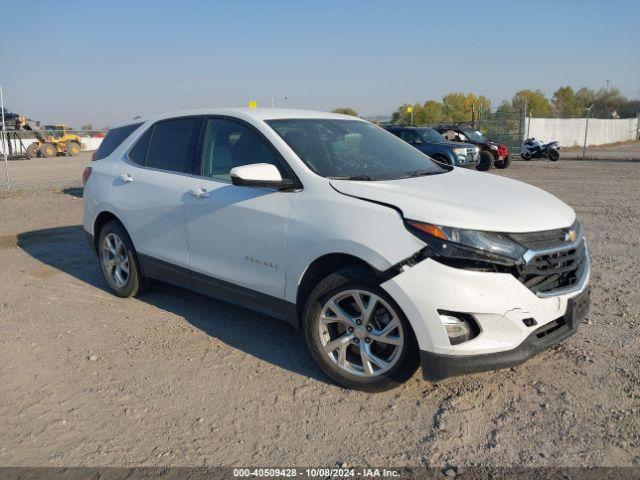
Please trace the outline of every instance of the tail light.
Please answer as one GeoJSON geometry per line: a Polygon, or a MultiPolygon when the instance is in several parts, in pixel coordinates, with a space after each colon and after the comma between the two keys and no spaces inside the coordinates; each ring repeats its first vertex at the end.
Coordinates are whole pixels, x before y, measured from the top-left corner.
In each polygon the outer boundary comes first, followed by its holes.
{"type": "Polygon", "coordinates": [[[508,154],[508,149],[506,145],[502,144],[501,143],[498,147],[498,154],[503,157],[506,157],[508,154]]]}
{"type": "Polygon", "coordinates": [[[86,167],[83,172],[82,176],[82,180],[83,186],[86,185],[87,182],[92,172],[92,167],[86,167]]]}

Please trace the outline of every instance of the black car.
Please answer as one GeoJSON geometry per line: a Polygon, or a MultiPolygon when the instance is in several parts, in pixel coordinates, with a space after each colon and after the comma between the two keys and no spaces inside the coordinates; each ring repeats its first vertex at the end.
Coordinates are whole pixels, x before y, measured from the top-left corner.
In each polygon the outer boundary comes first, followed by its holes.
{"type": "Polygon", "coordinates": [[[506,169],[510,164],[510,159],[507,145],[490,141],[479,131],[470,125],[462,122],[433,125],[433,128],[445,138],[451,141],[457,142],[470,143],[476,146],[479,150],[479,161],[476,169],[484,171],[488,170],[493,166],[499,169],[506,169]]]}
{"type": "MultiPolygon", "coordinates": [[[[6,130],[15,130],[18,128],[19,120],[19,115],[13,112],[6,108],[3,108],[3,113],[6,130]]],[[[0,129],[2,129],[2,116],[0,116],[0,129]]]]}
{"type": "Polygon", "coordinates": [[[437,161],[455,166],[472,167],[477,165],[479,150],[475,145],[448,141],[434,129],[429,127],[408,126],[396,125],[385,125],[385,129],[404,140],[408,143],[437,161]]]}

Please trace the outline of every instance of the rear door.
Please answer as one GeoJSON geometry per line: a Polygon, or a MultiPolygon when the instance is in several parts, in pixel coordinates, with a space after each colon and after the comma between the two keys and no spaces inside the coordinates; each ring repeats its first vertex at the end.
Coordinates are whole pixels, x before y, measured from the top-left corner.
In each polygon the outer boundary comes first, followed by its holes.
{"type": "Polygon", "coordinates": [[[197,188],[201,195],[188,195],[185,200],[188,241],[190,248],[190,264],[194,286],[205,293],[254,308],[265,313],[280,316],[283,303],[286,259],[286,226],[292,201],[296,193],[272,189],[233,186],[230,179],[230,171],[233,167],[256,163],[268,163],[276,165],[284,177],[293,177],[273,146],[253,127],[238,120],[227,118],[208,118],[203,126],[199,181],[197,188]]]}
{"type": "Polygon", "coordinates": [[[140,258],[145,275],[162,279],[171,283],[189,286],[189,255],[185,221],[184,201],[197,180],[193,175],[195,158],[195,148],[201,119],[195,117],[182,117],[157,122],[144,133],[116,167],[111,192],[112,203],[117,207],[119,215],[131,237],[140,258]]]}

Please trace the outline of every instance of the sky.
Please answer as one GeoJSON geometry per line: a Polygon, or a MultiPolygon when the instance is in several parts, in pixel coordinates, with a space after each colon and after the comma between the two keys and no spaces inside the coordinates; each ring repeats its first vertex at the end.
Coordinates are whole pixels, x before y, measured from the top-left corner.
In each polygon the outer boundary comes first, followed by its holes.
{"type": "Polygon", "coordinates": [[[262,106],[292,107],[328,110],[347,105],[363,115],[388,115],[402,103],[439,99],[451,91],[471,92],[489,97],[495,106],[521,88],[540,89],[550,96],[559,86],[601,88],[607,80],[629,97],[640,98],[640,5],[637,0],[581,1],[404,1],[348,0],[298,1],[289,0],[183,1],[18,1],[0,0],[0,84],[4,88],[5,107],[44,123],[91,124],[98,129],[136,116],[191,108],[245,106],[254,99],[262,106]]]}

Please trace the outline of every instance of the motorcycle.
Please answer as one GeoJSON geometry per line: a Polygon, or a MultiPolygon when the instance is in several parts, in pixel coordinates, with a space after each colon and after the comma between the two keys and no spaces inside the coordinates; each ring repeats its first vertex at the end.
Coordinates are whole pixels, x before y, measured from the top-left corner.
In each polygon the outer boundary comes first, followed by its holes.
{"type": "Polygon", "coordinates": [[[522,148],[521,157],[525,160],[530,160],[534,158],[548,158],[552,161],[557,161],[560,157],[560,146],[558,141],[553,141],[546,144],[534,138],[531,138],[524,141],[522,148]]]}

